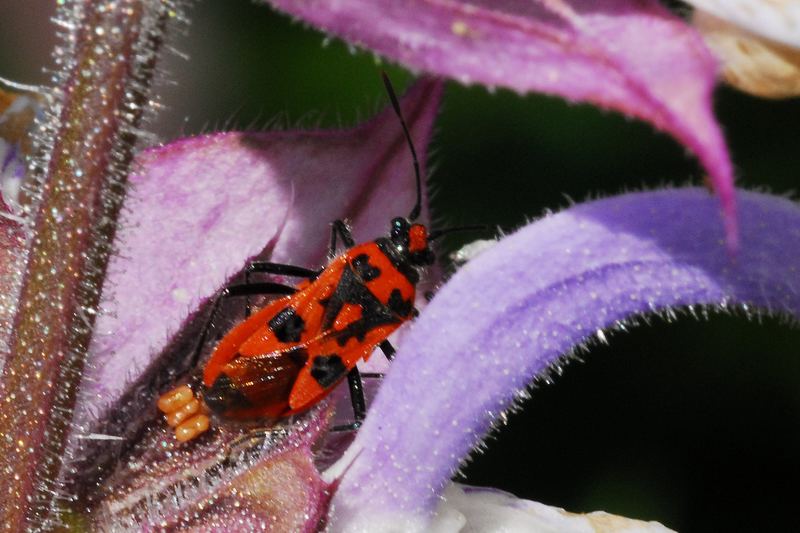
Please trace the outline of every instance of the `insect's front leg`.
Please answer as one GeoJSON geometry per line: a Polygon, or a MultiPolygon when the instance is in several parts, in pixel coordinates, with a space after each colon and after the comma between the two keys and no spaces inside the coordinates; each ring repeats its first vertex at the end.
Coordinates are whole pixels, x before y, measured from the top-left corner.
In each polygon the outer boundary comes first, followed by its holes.
{"type": "Polygon", "coordinates": [[[356,244],[355,243],[350,230],[346,223],[341,220],[335,220],[331,226],[331,239],[327,258],[332,259],[336,256],[337,240],[337,235],[348,249],[352,247],[356,244]]]}
{"type": "Polygon", "coordinates": [[[353,367],[349,372],[347,376],[348,380],[349,392],[354,415],[354,423],[343,425],[333,427],[331,431],[356,431],[361,425],[366,415],[366,405],[361,377],[357,367],[353,367]]]}

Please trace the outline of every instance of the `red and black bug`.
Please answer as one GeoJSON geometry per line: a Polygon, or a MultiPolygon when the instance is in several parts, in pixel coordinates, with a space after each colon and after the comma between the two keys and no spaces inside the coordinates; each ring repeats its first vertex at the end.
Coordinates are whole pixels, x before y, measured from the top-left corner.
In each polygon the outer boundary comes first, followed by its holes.
{"type": "MultiPolygon", "coordinates": [[[[308,410],[328,394],[347,376],[356,421],[347,429],[357,429],[365,415],[366,409],[357,361],[366,359],[379,346],[390,361],[395,350],[386,339],[392,332],[416,314],[414,303],[421,269],[436,260],[429,243],[444,232],[428,234],[426,226],[413,222],[421,214],[421,180],[418,159],[396,96],[388,79],[384,73],[385,85],[411,151],[416,178],[417,200],[409,215],[393,219],[387,236],[356,246],[346,223],[340,220],[333,222],[328,265],[321,270],[258,261],[247,268],[246,276],[255,272],[306,278],[295,287],[272,283],[246,283],[225,288],[215,302],[212,318],[222,298],[260,294],[282,294],[229,331],[218,344],[204,367],[201,385],[196,393],[187,386],[178,387],[160,397],[158,404],[179,441],[191,440],[209,428],[211,412],[223,419],[248,420],[276,420],[308,410]],[[341,239],[347,250],[336,257],[337,239],[341,239]]],[[[205,342],[205,332],[197,349],[205,342]]]]}

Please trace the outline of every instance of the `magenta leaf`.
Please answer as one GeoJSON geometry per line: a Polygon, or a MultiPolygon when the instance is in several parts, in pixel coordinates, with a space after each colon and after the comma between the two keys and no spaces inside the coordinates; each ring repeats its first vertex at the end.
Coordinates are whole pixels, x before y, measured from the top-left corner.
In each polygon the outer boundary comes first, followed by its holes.
{"type": "Polygon", "coordinates": [[[646,120],[656,127],[671,134],[699,157],[721,199],[730,245],[736,246],[736,212],[732,168],[726,145],[710,107],[717,66],[698,33],[654,0],[471,0],[377,0],[311,1],[267,0],[271,5],[352,43],[366,47],[415,69],[469,83],[508,88],[523,93],[534,91],[558,95],[573,101],[586,101],[646,120]]]}
{"type": "MultiPolygon", "coordinates": [[[[87,475],[87,468],[78,466],[81,460],[100,461],[100,452],[80,439],[88,433],[102,433],[131,439],[140,430],[136,420],[153,409],[156,395],[172,385],[187,366],[209,307],[209,299],[254,257],[315,268],[323,263],[330,237],[330,221],[348,217],[358,240],[369,240],[386,232],[391,215],[406,215],[417,198],[411,158],[398,119],[390,108],[374,119],[354,129],[339,131],[297,131],[254,133],[229,132],[182,140],[142,154],[138,161],[141,171],[130,178],[134,187],[125,204],[127,215],[115,241],[120,254],[113,258],[104,290],[104,311],[98,321],[75,417],[72,440],[73,475],[87,475]]],[[[442,91],[442,82],[426,79],[411,88],[401,103],[423,162],[442,91]]]]}
{"type": "Polygon", "coordinates": [[[445,284],[407,332],[396,358],[355,441],[339,464],[348,468],[333,502],[337,527],[355,529],[368,523],[390,523],[405,531],[423,527],[455,469],[517,400],[534,377],[541,377],[576,349],[604,338],[602,331],[619,327],[643,315],[673,316],[674,311],[699,306],[715,311],[741,309],[749,313],[762,312],[800,318],[800,206],[784,198],[741,191],[741,251],[736,258],[727,253],[722,229],[703,223],[718,210],[715,201],[702,189],[691,188],[629,194],[583,204],[544,218],[508,236],[467,263],[445,284]]]}

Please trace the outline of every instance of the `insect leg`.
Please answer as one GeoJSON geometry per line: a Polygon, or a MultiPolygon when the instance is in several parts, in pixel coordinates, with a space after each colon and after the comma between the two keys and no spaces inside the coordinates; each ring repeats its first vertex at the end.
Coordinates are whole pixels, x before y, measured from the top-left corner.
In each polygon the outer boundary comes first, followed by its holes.
{"type": "Polygon", "coordinates": [[[352,431],[358,429],[361,425],[366,415],[366,407],[361,376],[356,366],[348,372],[348,382],[352,407],[354,414],[354,422],[350,424],[339,426],[335,426],[331,431],[352,431]]]}
{"type": "Polygon", "coordinates": [[[250,431],[238,437],[228,444],[226,446],[226,456],[231,457],[236,452],[242,451],[245,452],[252,448],[249,444],[253,444],[257,446],[263,443],[270,435],[274,430],[271,428],[262,428],[250,431]],[[262,441],[259,443],[254,441],[262,441]]]}
{"type": "Polygon", "coordinates": [[[306,278],[313,280],[319,275],[320,271],[298,266],[285,264],[260,261],[254,261],[247,267],[246,274],[251,273],[263,273],[288,276],[306,278]]]}
{"type": "MultiPolygon", "coordinates": [[[[252,273],[262,273],[305,278],[311,280],[315,279],[320,274],[321,270],[313,270],[298,266],[285,264],[262,261],[254,261],[249,264],[244,273],[244,281],[247,285],[251,284],[250,277],[252,273]]],[[[251,313],[250,299],[248,297],[245,302],[245,317],[249,317],[251,313]]]]}
{"type": "MultiPolygon", "coordinates": [[[[336,426],[331,431],[353,431],[358,429],[361,425],[366,415],[366,408],[361,375],[355,366],[348,374],[348,383],[350,391],[350,395],[354,413],[354,422],[346,425],[336,426]]],[[[393,360],[396,350],[389,341],[385,340],[378,345],[384,354],[389,361],[393,360]]],[[[383,378],[383,374],[377,373],[365,373],[362,377],[375,378],[383,378]]]]}
{"type": "Polygon", "coordinates": [[[379,347],[385,356],[388,361],[392,361],[396,353],[396,349],[393,346],[388,340],[383,340],[379,345],[379,347]]]}
{"type": "Polygon", "coordinates": [[[337,245],[337,235],[340,237],[345,246],[349,248],[354,246],[355,242],[353,238],[350,230],[343,220],[336,220],[332,223],[331,232],[331,238],[328,256],[329,256],[329,259],[334,259],[337,245]]]}
{"type": "Polygon", "coordinates": [[[210,312],[201,330],[201,334],[190,361],[190,368],[197,366],[199,358],[208,336],[208,332],[223,300],[233,297],[243,296],[275,294],[280,295],[290,295],[296,292],[296,288],[281,284],[269,282],[260,282],[258,283],[233,285],[225,288],[216,296],[210,312]]]}

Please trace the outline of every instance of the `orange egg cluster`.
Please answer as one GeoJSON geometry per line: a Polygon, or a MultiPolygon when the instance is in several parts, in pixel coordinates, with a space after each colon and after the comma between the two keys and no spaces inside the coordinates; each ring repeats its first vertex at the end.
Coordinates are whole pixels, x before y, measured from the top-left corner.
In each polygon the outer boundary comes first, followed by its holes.
{"type": "Polygon", "coordinates": [[[163,412],[169,426],[175,428],[175,436],[178,441],[185,442],[193,439],[208,430],[210,426],[210,421],[205,407],[200,400],[196,398],[191,388],[186,384],[170,391],[159,397],[157,404],[159,410],[163,412]]]}

